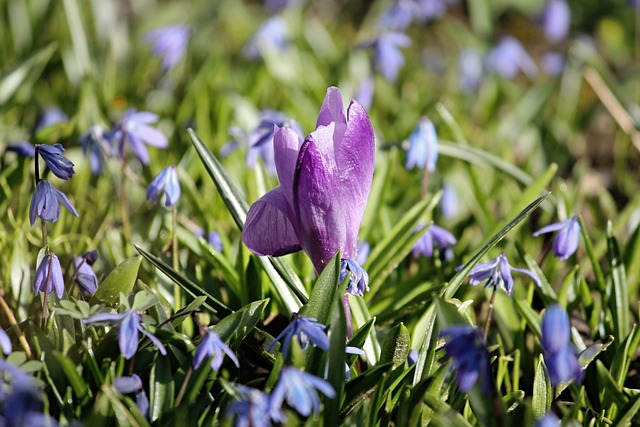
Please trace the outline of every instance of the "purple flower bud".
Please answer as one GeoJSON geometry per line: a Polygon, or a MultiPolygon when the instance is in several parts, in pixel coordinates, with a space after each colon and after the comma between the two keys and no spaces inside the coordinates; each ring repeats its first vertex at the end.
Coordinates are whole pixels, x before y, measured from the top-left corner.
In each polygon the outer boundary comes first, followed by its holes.
{"type": "Polygon", "coordinates": [[[188,25],[180,24],[161,27],[148,32],[145,36],[145,41],[150,44],[154,55],[162,59],[162,66],[163,70],[168,70],[173,68],[180,60],[186,51],[190,36],[191,30],[188,25]]]}
{"type": "Polygon", "coordinates": [[[494,290],[501,287],[508,296],[512,295],[514,287],[513,278],[511,272],[514,271],[527,275],[539,286],[542,286],[539,278],[529,270],[521,268],[515,268],[510,265],[503,252],[498,257],[488,263],[482,264],[478,264],[469,272],[470,281],[470,285],[475,286],[486,280],[485,288],[493,286],[494,290]]]}
{"type": "Polygon", "coordinates": [[[435,170],[438,154],[438,139],[434,125],[427,117],[422,117],[416,127],[413,131],[409,138],[409,149],[407,150],[405,166],[409,170],[415,167],[422,169],[426,168],[427,172],[434,172],[435,170]]]}
{"type": "Polygon", "coordinates": [[[541,329],[541,344],[543,348],[545,362],[551,383],[554,387],[558,385],[571,381],[581,381],[583,377],[583,372],[577,357],[577,352],[575,348],[570,342],[570,322],[569,317],[565,310],[556,303],[547,308],[542,320],[541,329]]]}
{"type": "Polygon", "coordinates": [[[441,330],[440,337],[444,337],[447,341],[444,347],[447,356],[452,359],[453,366],[456,373],[456,378],[460,391],[465,392],[469,392],[480,379],[481,391],[487,395],[490,391],[490,373],[489,356],[484,339],[479,329],[469,325],[456,325],[441,330]]]}
{"type": "Polygon", "coordinates": [[[147,200],[151,200],[155,203],[157,198],[164,194],[165,196],[165,206],[168,207],[174,206],[178,201],[181,195],[181,188],[178,180],[177,169],[174,164],[163,169],[151,182],[147,189],[146,196],[147,200]]]}
{"type": "Polygon", "coordinates": [[[290,323],[275,339],[268,348],[270,352],[276,341],[283,340],[282,345],[282,354],[285,359],[287,355],[293,338],[295,337],[303,350],[307,347],[309,342],[325,351],[329,350],[329,341],[325,330],[326,326],[318,323],[316,319],[304,317],[294,313],[290,323]]]}
{"type": "Polygon", "coordinates": [[[210,367],[214,371],[218,371],[222,365],[224,354],[228,356],[237,367],[239,367],[239,363],[235,353],[231,350],[227,344],[222,341],[216,332],[212,331],[208,331],[202,338],[195,352],[193,360],[194,368],[198,369],[207,358],[211,357],[210,367]]]}
{"type": "Polygon", "coordinates": [[[68,210],[75,216],[79,216],[75,208],[65,194],[55,188],[48,181],[42,180],[37,184],[31,201],[29,215],[30,221],[30,225],[33,226],[37,217],[46,222],[55,222],[59,219],[60,213],[60,204],[68,210]]]}
{"type": "Polygon", "coordinates": [[[84,257],[74,256],[73,258],[73,262],[75,270],[75,281],[81,289],[83,293],[93,295],[97,291],[98,283],[97,277],[91,266],[94,263],[89,263],[89,260],[84,257]]]}
{"type": "Polygon", "coordinates": [[[65,288],[64,283],[64,279],[60,263],[58,258],[53,252],[44,256],[36,271],[34,285],[34,294],[36,295],[40,292],[49,294],[54,288],[59,299],[61,299],[64,293],[65,288]]]}
{"type": "Polygon", "coordinates": [[[533,233],[534,237],[538,235],[555,231],[559,231],[558,232],[553,242],[552,249],[555,256],[562,260],[565,260],[575,253],[578,246],[580,234],[580,223],[576,215],[564,221],[548,225],[533,233]]]}
{"type": "Polygon", "coordinates": [[[75,172],[73,168],[75,165],[62,154],[66,150],[59,144],[51,145],[37,144],[36,149],[54,175],[61,179],[67,180],[70,179],[75,172]]]}
{"type": "Polygon", "coordinates": [[[542,27],[546,38],[551,42],[556,43],[564,39],[567,35],[569,31],[571,17],[569,5],[565,0],[549,0],[544,10],[542,17],[542,27]]]}

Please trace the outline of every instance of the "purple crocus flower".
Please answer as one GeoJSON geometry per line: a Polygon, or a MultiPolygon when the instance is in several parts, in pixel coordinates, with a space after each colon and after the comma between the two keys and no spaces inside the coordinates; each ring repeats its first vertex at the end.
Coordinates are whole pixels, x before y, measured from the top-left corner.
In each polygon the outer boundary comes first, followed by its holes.
{"type": "MultiPolygon", "coordinates": [[[[448,231],[441,227],[432,224],[422,235],[412,250],[412,253],[415,258],[422,256],[429,258],[433,256],[434,248],[434,244],[438,246],[439,251],[446,256],[452,245],[455,245],[457,242],[456,238],[448,231]]],[[[417,227],[415,231],[418,232],[428,225],[426,222],[421,222],[417,227]]]]}
{"type": "Polygon", "coordinates": [[[153,30],[146,33],[145,40],[151,47],[154,55],[162,59],[162,66],[163,70],[168,70],[173,68],[180,60],[183,56],[185,52],[190,38],[191,30],[189,26],[184,24],[178,24],[161,27],[153,30]]]}
{"type": "Polygon", "coordinates": [[[573,216],[572,218],[559,222],[548,225],[533,233],[534,237],[538,235],[555,231],[558,231],[552,245],[552,250],[555,256],[562,260],[565,260],[575,253],[578,247],[580,232],[580,223],[577,216],[573,216]]]}
{"type": "Polygon", "coordinates": [[[510,265],[503,252],[497,257],[488,263],[482,264],[478,264],[472,268],[469,274],[471,286],[475,286],[486,280],[485,288],[493,286],[494,290],[501,287],[508,296],[512,295],[514,288],[513,278],[511,272],[514,271],[527,275],[539,286],[542,286],[539,278],[529,270],[522,268],[515,268],[510,265]]]}
{"type": "Polygon", "coordinates": [[[156,122],[160,119],[156,114],[143,111],[139,112],[134,109],[128,109],[124,114],[120,123],[116,125],[115,131],[112,137],[118,142],[120,157],[124,158],[124,151],[126,144],[130,145],[139,160],[144,164],[148,164],[150,159],[146,145],[149,145],[160,148],[164,148],[168,146],[168,140],[166,136],[163,132],[149,125],[156,122]]]}
{"type": "Polygon", "coordinates": [[[401,67],[403,66],[405,61],[402,53],[400,49],[411,45],[411,39],[405,34],[397,32],[387,32],[380,35],[372,43],[375,49],[374,63],[376,68],[388,82],[396,82],[401,67]]]}
{"type": "Polygon", "coordinates": [[[135,394],[136,404],[143,416],[148,417],[149,407],[149,401],[143,386],[142,380],[136,373],[131,376],[118,377],[114,379],[114,386],[121,394],[135,394]]]}
{"type": "Polygon", "coordinates": [[[274,137],[275,161],[280,185],[264,195],[250,207],[242,234],[244,244],[255,254],[278,256],[304,249],[311,259],[317,272],[321,272],[340,248],[343,259],[355,259],[357,255],[358,232],[371,187],[374,165],[375,143],[372,127],[366,112],[356,101],[352,101],[345,118],[340,90],[332,86],[327,91],[314,131],[304,141],[290,128],[276,127],[274,137]]]}
{"type": "MultiPolygon", "coordinates": [[[[331,385],[326,381],[311,374],[302,371],[294,367],[284,367],[280,373],[279,380],[271,394],[271,408],[276,410],[276,413],[283,414],[277,409],[281,408],[285,401],[301,415],[305,417],[310,416],[312,412],[316,414],[320,412],[320,398],[317,391],[321,392],[326,396],[330,398],[335,398],[335,391],[331,385]]],[[[271,416],[277,422],[285,422],[287,417],[279,418],[271,416]]]]}
{"type": "Polygon", "coordinates": [[[369,291],[370,289],[368,285],[369,281],[368,273],[360,266],[356,260],[350,259],[341,260],[340,279],[340,284],[344,281],[348,273],[349,275],[349,282],[346,289],[346,292],[356,296],[363,296],[365,291],[369,291]]]}
{"type": "Polygon", "coordinates": [[[316,319],[298,315],[297,313],[294,313],[290,323],[275,339],[268,348],[270,352],[276,341],[282,340],[282,352],[284,359],[288,354],[289,349],[294,336],[304,351],[310,342],[325,351],[329,350],[329,341],[325,331],[326,326],[318,323],[316,319]]]}
{"type": "Polygon", "coordinates": [[[0,328],[0,348],[4,354],[9,355],[12,351],[12,344],[10,339],[8,335],[4,329],[0,328]]]}
{"type": "Polygon", "coordinates": [[[234,427],[267,427],[271,426],[271,420],[281,419],[286,418],[279,408],[274,408],[268,395],[261,391],[253,388],[242,385],[236,385],[235,389],[242,395],[243,399],[231,403],[227,409],[226,414],[227,418],[237,417],[234,427]]]}
{"type": "Polygon", "coordinates": [[[163,356],[166,355],[166,349],[160,340],[152,334],[144,329],[141,324],[142,316],[137,312],[133,310],[127,310],[119,314],[107,313],[101,313],[83,320],[84,324],[98,323],[119,324],[118,342],[121,354],[128,360],[134,356],[138,348],[139,331],[149,338],[163,356]]]}
{"type": "Polygon", "coordinates": [[[549,0],[543,12],[541,23],[545,36],[551,43],[556,43],[564,39],[567,35],[569,31],[571,17],[569,5],[566,0],[549,0]]]}
{"type": "Polygon", "coordinates": [[[8,144],[5,151],[11,152],[15,152],[18,156],[31,158],[35,157],[36,150],[34,145],[26,141],[16,143],[8,144]]]}
{"type": "Polygon", "coordinates": [[[224,354],[226,354],[233,362],[239,368],[239,363],[235,353],[231,350],[227,344],[222,341],[216,332],[209,330],[202,338],[195,352],[193,360],[194,368],[198,369],[203,362],[210,357],[212,358],[210,364],[212,371],[218,371],[222,365],[224,354]]]}
{"type": "Polygon", "coordinates": [[[481,82],[483,71],[482,54],[477,49],[467,48],[460,52],[458,63],[458,83],[461,90],[466,93],[475,92],[481,82]]]}
{"type": "Polygon", "coordinates": [[[34,294],[36,295],[40,292],[49,294],[54,288],[59,299],[61,299],[64,293],[65,288],[64,283],[64,279],[60,263],[58,258],[54,253],[50,253],[44,256],[36,271],[34,283],[34,294]]]}
{"type": "Polygon", "coordinates": [[[411,134],[409,138],[409,147],[406,154],[405,168],[410,170],[416,167],[420,169],[425,169],[429,172],[434,172],[435,170],[438,154],[438,139],[434,125],[427,117],[422,117],[416,127],[411,134]]]}
{"type": "Polygon", "coordinates": [[[289,45],[290,40],[289,31],[285,19],[279,16],[274,16],[265,21],[255,32],[243,48],[242,53],[245,58],[252,60],[260,58],[264,51],[283,52],[289,45]]]}
{"type": "Polygon", "coordinates": [[[545,362],[551,383],[554,387],[560,384],[572,381],[580,382],[583,377],[583,372],[579,362],[576,349],[570,342],[570,321],[567,312],[556,303],[547,308],[542,319],[541,330],[541,344],[543,349],[545,362]]]}
{"type": "Polygon", "coordinates": [[[181,188],[178,180],[177,169],[176,165],[171,165],[166,167],[157,175],[153,179],[147,189],[146,196],[147,200],[151,200],[155,203],[156,199],[163,194],[165,195],[165,206],[170,207],[176,205],[181,195],[181,188]]]}
{"type": "Polygon", "coordinates": [[[507,36],[500,40],[500,41],[492,51],[491,50],[485,59],[485,63],[488,69],[507,79],[514,79],[520,70],[531,79],[537,75],[537,69],[532,59],[518,40],[511,36],[507,36]]]}
{"type": "Polygon", "coordinates": [[[469,392],[479,380],[482,392],[486,394],[490,394],[490,373],[489,356],[484,339],[480,330],[470,325],[456,325],[441,330],[440,337],[444,337],[447,341],[444,347],[445,352],[452,361],[459,389],[463,392],[469,392]]]}
{"type": "Polygon", "coordinates": [[[88,132],[82,135],[79,139],[82,145],[82,150],[86,157],[88,155],[90,167],[92,174],[97,175],[101,173],[104,167],[106,157],[111,157],[114,150],[111,145],[108,135],[100,125],[93,125],[88,132]]]}
{"type": "Polygon", "coordinates": [[[46,222],[55,222],[59,219],[60,213],[60,204],[68,210],[75,216],[79,216],[75,208],[63,192],[58,190],[46,180],[40,180],[36,186],[31,202],[29,211],[30,225],[33,226],[37,217],[46,222]]]}
{"type": "Polygon", "coordinates": [[[36,132],[41,129],[43,129],[63,122],[67,122],[69,119],[68,115],[59,108],[55,106],[46,107],[35,127],[36,132]]]}
{"type": "Polygon", "coordinates": [[[561,423],[557,416],[553,413],[549,412],[544,415],[544,416],[535,421],[534,427],[561,427],[561,423]]]}
{"type": "Polygon", "coordinates": [[[73,163],[62,154],[65,151],[61,144],[50,145],[42,144],[35,145],[36,150],[40,155],[54,175],[61,179],[67,180],[70,179],[75,172],[73,163]]]}
{"type": "Polygon", "coordinates": [[[75,281],[81,289],[83,293],[92,295],[97,291],[98,283],[98,279],[92,267],[93,263],[98,259],[98,254],[96,250],[88,251],[82,256],[73,256],[73,262],[75,270],[75,281]]]}

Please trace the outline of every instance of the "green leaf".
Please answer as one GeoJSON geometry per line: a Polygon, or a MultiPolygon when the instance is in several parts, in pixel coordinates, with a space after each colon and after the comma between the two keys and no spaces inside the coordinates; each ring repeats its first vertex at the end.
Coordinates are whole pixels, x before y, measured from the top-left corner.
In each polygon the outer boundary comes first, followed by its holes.
{"type": "Polygon", "coordinates": [[[610,297],[608,303],[613,314],[614,326],[614,335],[620,339],[627,336],[629,332],[630,322],[630,309],[627,289],[626,275],[624,265],[621,259],[617,240],[613,235],[611,220],[607,222],[607,236],[608,256],[611,266],[611,281],[613,288],[613,292],[606,292],[610,297]]]}
{"type": "Polygon", "coordinates": [[[179,273],[159,258],[136,245],[134,245],[138,252],[153,265],[166,275],[171,280],[178,285],[195,298],[202,295],[206,296],[208,302],[203,304],[206,308],[215,313],[218,317],[222,317],[232,313],[232,310],[207,292],[201,287],[190,281],[190,280],[179,273]]]}
{"type": "Polygon", "coordinates": [[[599,262],[594,250],[593,244],[589,235],[585,224],[581,215],[578,216],[579,219],[581,235],[585,244],[585,250],[589,259],[591,263],[598,287],[602,294],[606,293],[605,292],[606,286],[606,281],[599,262]]]}
{"type": "Polygon", "coordinates": [[[158,356],[152,366],[151,372],[149,380],[150,384],[150,400],[149,417],[152,422],[158,420],[162,415],[170,412],[173,408],[175,389],[175,384],[172,375],[173,370],[167,357],[158,356]]]}
{"type": "Polygon", "coordinates": [[[380,363],[391,363],[393,368],[394,368],[404,363],[407,359],[409,351],[409,346],[411,338],[408,329],[401,323],[393,327],[388,333],[383,343],[380,356],[380,363]]]}
{"type": "Polygon", "coordinates": [[[227,316],[211,327],[211,330],[216,332],[224,342],[228,342],[234,334],[237,334],[237,340],[242,341],[247,334],[251,331],[260,320],[263,312],[269,302],[269,298],[251,303],[236,312],[227,316]]]}
{"type": "Polygon", "coordinates": [[[616,349],[611,366],[611,374],[616,380],[619,386],[623,386],[627,376],[630,365],[640,344],[640,329],[634,324],[632,329],[622,345],[616,349]]]}
{"type": "MultiPolygon", "coordinates": [[[[375,316],[363,324],[354,334],[347,344],[349,346],[359,348],[363,347],[369,335],[373,329],[376,320],[375,316]]],[[[356,355],[350,355],[346,357],[350,366],[354,363],[358,356],[356,355]]]]}
{"type": "Polygon", "coordinates": [[[96,292],[90,300],[90,304],[102,303],[108,305],[113,306],[118,304],[121,293],[127,295],[131,292],[135,284],[142,259],[139,255],[135,257],[128,258],[121,262],[99,285],[96,292]]]}
{"type": "Polygon", "coordinates": [[[0,105],[6,104],[13,95],[20,89],[26,90],[28,86],[33,84],[38,78],[51,58],[57,47],[57,43],[52,43],[41,49],[21,63],[3,72],[0,76],[0,105]]]}
{"type": "Polygon", "coordinates": [[[422,380],[431,375],[435,359],[436,343],[438,338],[436,325],[436,302],[432,302],[418,321],[414,329],[413,348],[420,346],[413,382],[414,387],[422,380]]]}
{"type": "MultiPolygon", "coordinates": [[[[340,409],[345,380],[345,363],[346,355],[345,351],[346,331],[346,318],[343,303],[338,294],[333,299],[334,305],[334,309],[332,313],[331,324],[330,345],[328,359],[329,366],[327,379],[333,387],[336,394],[334,398],[324,398],[325,403],[324,408],[324,426],[338,426],[340,409]]],[[[310,301],[314,297],[312,292],[310,301]]],[[[324,270],[329,269],[331,264],[324,270]]]]}
{"type": "MultiPolygon", "coordinates": [[[[206,296],[201,296],[194,298],[194,300],[185,307],[177,312],[176,315],[180,315],[182,313],[187,313],[197,309],[202,305],[203,305],[206,300],[206,296]]],[[[185,321],[188,315],[179,316],[174,319],[171,323],[174,328],[176,328],[185,321]]]]}
{"type": "Polygon", "coordinates": [[[299,313],[304,316],[314,318],[321,324],[327,325],[331,313],[331,309],[337,296],[337,292],[339,288],[340,268],[340,252],[339,250],[327,265],[316,282],[307,303],[300,309],[299,313]]]}
{"type": "Polygon", "coordinates": [[[342,421],[347,415],[353,411],[358,404],[367,400],[373,392],[375,388],[379,385],[383,377],[391,367],[391,363],[379,364],[367,370],[357,377],[346,384],[345,389],[345,398],[340,415],[342,421]]]}
{"type": "MultiPolygon", "coordinates": [[[[374,319],[370,314],[363,298],[348,295],[348,298],[354,326],[358,325],[362,326],[374,319]]],[[[369,364],[374,365],[379,361],[380,345],[376,335],[375,329],[371,328],[369,332],[368,339],[365,341],[363,349],[365,352],[366,359],[369,364]]]]}
{"type": "Polygon", "coordinates": [[[628,426],[633,425],[632,421],[636,414],[640,408],[640,394],[638,394],[631,399],[629,401],[625,406],[621,408],[619,417],[615,421],[613,425],[614,427],[623,426],[628,426]]]}
{"type": "Polygon", "coordinates": [[[451,280],[444,289],[443,294],[446,299],[451,299],[457,290],[462,284],[473,267],[479,262],[481,258],[508,234],[508,232],[525,219],[547,198],[550,193],[547,193],[540,197],[533,202],[508,223],[496,234],[491,237],[472,257],[457,273],[451,280]]]}
{"type": "Polygon", "coordinates": [[[546,370],[542,356],[538,361],[534,379],[532,405],[533,414],[536,419],[540,418],[549,411],[553,398],[553,389],[546,371],[546,370]]]}
{"type": "Polygon", "coordinates": [[[78,372],[74,362],[58,351],[55,351],[51,353],[64,373],[81,405],[85,405],[91,397],[91,391],[87,383],[78,372]]]}

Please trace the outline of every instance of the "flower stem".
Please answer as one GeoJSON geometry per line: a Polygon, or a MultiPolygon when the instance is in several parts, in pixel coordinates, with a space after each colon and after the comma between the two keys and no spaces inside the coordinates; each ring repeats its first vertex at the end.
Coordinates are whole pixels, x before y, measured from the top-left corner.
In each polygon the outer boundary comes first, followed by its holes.
{"type": "Polygon", "coordinates": [[[186,374],[178,394],[175,401],[175,407],[179,406],[184,395],[186,391],[186,388],[193,372],[193,368],[194,367],[190,366],[186,374]]]}
{"type": "Polygon", "coordinates": [[[42,306],[42,311],[41,328],[43,331],[45,330],[47,313],[48,300],[48,296],[50,291],[49,287],[51,283],[52,267],[52,262],[50,262],[48,268],[48,272],[45,285],[42,306]]]}
{"type": "MultiPolygon", "coordinates": [[[[173,205],[172,210],[172,262],[174,270],[178,271],[179,267],[178,240],[177,233],[177,205],[173,205]]],[[[174,285],[174,300],[175,304],[174,307],[176,312],[181,306],[181,294],[179,285],[174,285]]]]}
{"type": "Polygon", "coordinates": [[[346,333],[347,339],[351,339],[353,335],[353,325],[351,311],[347,293],[346,292],[343,298],[343,304],[345,312],[346,328],[346,333]]]}
{"type": "Polygon", "coordinates": [[[0,305],[7,316],[9,322],[16,332],[16,334],[21,345],[24,350],[27,357],[30,360],[33,356],[29,344],[17,322],[12,310],[10,308],[6,302],[4,298],[4,292],[0,290],[0,305]]]}
{"type": "Polygon", "coordinates": [[[483,329],[483,335],[486,342],[487,340],[492,316],[493,312],[495,298],[497,293],[497,287],[494,287],[494,288],[489,304],[488,312],[487,315],[483,329]]]}
{"type": "Polygon", "coordinates": [[[124,237],[126,242],[131,242],[131,228],[129,218],[128,206],[126,190],[126,181],[125,164],[124,160],[121,160],[121,205],[122,215],[123,231],[124,237]]]}

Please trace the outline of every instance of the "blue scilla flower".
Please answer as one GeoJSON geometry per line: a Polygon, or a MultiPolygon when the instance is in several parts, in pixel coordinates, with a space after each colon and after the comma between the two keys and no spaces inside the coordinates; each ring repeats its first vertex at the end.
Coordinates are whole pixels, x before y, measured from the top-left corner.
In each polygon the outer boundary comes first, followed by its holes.
{"type": "Polygon", "coordinates": [[[67,180],[70,179],[75,172],[73,163],[63,155],[64,149],[60,144],[49,145],[41,144],[36,144],[36,150],[40,155],[54,175],[61,179],[67,180]]]}
{"type": "Polygon", "coordinates": [[[440,335],[447,341],[444,347],[445,352],[448,357],[452,359],[453,367],[456,373],[456,379],[460,391],[465,392],[470,391],[479,380],[481,389],[486,394],[490,393],[490,373],[489,356],[484,339],[479,329],[470,325],[456,325],[441,330],[440,335]]]}
{"type": "Polygon", "coordinates": [[[369,291],[370,289],[368,285],[369,281],[369,277],[367,271],[362,268],[354,259],[341,259],[340,280],[341,284],[349,274],[349,282],[346,291],[351,294],[357,296],[363,296],[365,291],[369,291]]]}
{"type": "Polygon", "coordinates": [[[53,106],[47,106],[44,110],[37,123],[35,127],[36,132],[41,129],[61,123],[69,121],[68,115],[62,111],[59,107],[53,106]]]}
{"type": "Polygon", "coordinates": [[[63,192],[58,190],[46,180],[42,180],[37,183],[31,202],[29,211],[30,225],[34,226],[37,217],[46,222],[55,222],[59,219],[60,213],[60,204],[77,217],[79,216],[75,208],[63,192]]]}
{"type": "Polygon", "coordinates": [[[570,27],[571,15],[569,5],[566,0],[549,0],[543,12],[541,23],[545,37],[551,42],[556,43],[562,40],[567,36],[570,27]]]}
{"type": "Polygon", "coordinates": [[[549,412],[544,415],[544,416],[535,421],[534,427],[561,427],[561,423],[557,416],[553,413],[549,412]]]}
{"type": "Polygon", "coordinates": [[[88,157],[91,173],[98,176],[103,170],[106,159],[107,158],[112,156],[115,150],[112,146],[112,140],[110,140],[110,134],[106,132],[102,126],[98,125],[93,125],[88,131],[79,138],[79,141],[82,145],[83,154],[88,157]]]}
{"type": "MultiPolygon", "coordinates": [[[[277,409],[276,413],[283,414],[278,410],[285,402],[302,416],[307,417],[314,413],[320,413],[320,398],[317,391],[319,391],[329,398],[335,398],[335,391],[331,385],[326,381],[313,375],[302,371],[294,367],[284,367],[281,372],[278,383],[271,394],[271,405],[272,409],[277,409]]],[[[279,419],[276,417],[271,417],[278,422],[286,422],[286,417],[279,419]]]]}
{"type": "Polygon", "coordinates": [[[0,349],[3,353],[7,355],[11,353],[12,351],[12,344],[10,339],[8,335],[4,329],[0,328],[0,349]]]}
{"type": "Polygon", "coordinates": [[[440,210],[444,218],[448,220],[454,219],[458,212],[459,204],[458,196],[454,188],[451,185],[445,184],[442,187],[442,196],[440,206],[440,210]]]}
{"type": "Polygon", "coordinates": [[[40,292],[50,294],[55,289],[58,298],[62,298],[65,289],[64,280],[60,263],[58,258],[54,253],[50,253],[45,255],[36,270],[34,285],[34,294],[36,295],[40,292]]]}
{"type": "Polygon", "coordinates": [[[438,154],[438,139],[434,125],[427,117],[422,117],[414,130],[409,137],[409,147],[406,154],[405,168],[410,170],[416,167],[420,169],[425,169],[429,172],[435,171],[438,154]]]}
{"type": "Polygon", "coordinates": [[[287,355],[292,341],[295,336],[303,350],[306,349],[309,342],[325,351],[329,350],[329,342],[328,337],[325,331],[326,326],[318,323],[316,319],[303,316],[294,313],[290,323],[275,339],[268,348],[270,352],[276,341],[282,340],[282,354],[285,359],[287,355]]]}
{"type": "Polygon", "coordinates": [[[565,260],[575,253],[578,246],[580,234],[580,223],[577,216],[573,216],[572,218],[559,222],[548,225],[533,233],[533,236],[537,236],[541,234],[558,231],[552,245],[552,250],[555,256],[562,260],[565,260]]]}
{"type": "Polygon", "coordinates": [[[241,399],[230,404],[226,412],[226,417],[229,418],[237,417],[233,427],[270,427],[272,419],[276,420],[286,418],[279,408],[274,408],[271,402],[270,396],[260,390],[242,385],[236,385],[235,388],[241,396],[241,399]]]}
{"type": "Polygon", "coordinates": [[[543,349],[545,362],[551,383],[554,387],[558,385],[572,381],[581,381],[583,377],[583,372],[579,362],[576,349],[570,342],[570,321],[567,312],[557,304],[552,304],[546,311],[542,319],[541,330],[541,344],[543,349]]]}
{"type": "Polygon", "coordinates": [[[31,158],[35,157],[35,146],[27,141],[17,142],[19,143],[8,144],[5,151],[10,152],[15,152],[18,156],[31,158]]]}
{"type": "Polygon", "coordinates": [[[460,90],[466,93],[475,92],[481,83],[483,72],[483,58],[481,52],[476,49],[471,48],[467,48],[460,51],[458,62],[458,83],[460,90]]]}
{"type": "Polygon", "coordinates": [[[513,278],[511,272],[514,271],[527,275],[539,286],[542,286],[539,278],[529,270],[521,268],[515,268],[510,265],[503,252],[497,257],[488,263],[478,264],[469,272],[470,280],[470,285],[475,286],[486,280],[485,288],[492,287],[495,289],[502,288],[508,296],[512,295],[514,287],[513,278]]]}
{"type": "Polygon", "coordinates": [[[121,120],[110,135],[111,139],[118,143],[120,159],[124,158],[124,151],[127,144],[131,147],[138,158],[145,165],[149,163],[150,159],[146,145],[150,145],[159,148],[166,148],[168,145],[168,140],[165,134],[151,125],[159,120],[159,117],[154,113],[129,109],[123,115],[121,120]]]}
{"type": "Polygon", "coordinates": [[[210,365],[212,370],[215,371],[219,370],[223,362],[224,354],[226,354],[233,362],[239,368],[239,363],[235,353],[231,350],[227,344],[222,341],[216,332],[209,330],[202,338],[195,352],[193,360],[194,368],[198,369],[207,358],[211,357],[210,365]]]}
{"type": "Polygon", "coordinates": [[[152,334],[144,329],[141,324],[142,316],[137,312],[133,310],[128,310],[118,314],[108,313],[100,313],[82,321],[86,324],[96,323],[119,324],[118,342],[121,354],[128,360],[134,356],[138,348],[139,332],[145,335],[158,349],[163,356],[166,355],[166,349],[160,340],[152,334]]]}
{"type": "Polygon", "coordinates": [[[378,36],[372,43],[374,47],[375,51],[374,63],[376,68],[385,79],[390,82],[394,82],[397,80],[400,68],[404,65],[405,60],[400,49],[411,45],[411,39],[405,34],[398,32],[387,32],[378,36]]]}
{"type": "Polygon", "coordinates": [[[168,207],[174,206],[178,201],[181,195],[181,188],[178,179],[177,168],[174,164],[170,166],[166,167],[157,175],[153,179],[147,189],[146,196],[147,200],[151,200],[155,203],[156,199],[163,194],[165,195],[165,206],[168,207]]]}
{"type": "MultiPolygon", "coordinates": [[[[451,246],[456,244],[457,242],[456,238],[448,231],[441,227],[432,224],[422,235],[415,245],[412,251],[413,256],[416,257],[423,256],[428,258],[433,256],[434,248],[434,244],[438,246],[439,251],[447,257],[450,252],[451,246]]],[[[427,222],[421,222],[415,230],[417,232],[427,226],[427,222]]]]}
{"type": "Polygon", "coordinates": [[[87,252],[81,256],[74,256],[73,258],[75,281],[84,294],[92,295],[97,291],[98,279],[92,267],[98,257],[98,253],[95,249],[87,252]]]}
{"type": "Polygon", "coordinates": [[[162,27],[152,30],[146,33],[144,39],[151,47],[154,55],[162,59],[162,66],[163,70],[168,70],[173,68],[180,60],[183,56],[187,48],[191,33],[190,26],[183,24],[175,24],[162,27]]]}
{"type": "Polygon", "coordinates": [[[507,36],[500,40],[498,44],[491,50],[485,59],[485,64],[488,69],[498,74],[506,79],[514,79],[521,70],[530,79],[537,77],[537,68],[533,60],[526,51],[520,42],[513,37],[507,36]]]}
{"type": "Polygon", "coordinates": [[[392,5],[387,8],[380,17],[379,23],[379,27],[385,29],[397,31],[403,31],[407,29],[416,15],[417,7],[415,0],[395,0],[392,5]]]}
{"type": "Polygon", "coordinates": [[[136,404],[144,416],[148,418],[149,406],[149,401],[143,386],[142,380],[136,373],[131,376],[118,377],[114,379],[114,386],[121,394],[135,394],[136,404]]]}
{"type": "Polygon", "coordinates": [[[245,58],[252,60],[258,59],[262,57],[263,53],[268,52],[282,52],[287,49],[290,43],[290,37],[288,27],[285,19],[279,16],[275,16],[266,20],[255,32],[243,48],[242,53],[245,58]]]}

